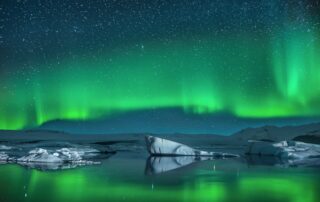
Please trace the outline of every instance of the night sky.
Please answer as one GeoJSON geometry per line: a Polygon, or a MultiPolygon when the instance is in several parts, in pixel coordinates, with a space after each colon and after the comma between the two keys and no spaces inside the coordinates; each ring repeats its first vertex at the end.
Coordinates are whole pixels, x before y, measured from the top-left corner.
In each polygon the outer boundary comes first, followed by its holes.
{"type": "MultiPolygon", "coordinates": [[[[105,120],[118,115],[124,117],[143,111],[140,122],[156,118],[161,110],[178,112],[180,118],[176,123],[183,128],[182,116],[203,121],[201,127],[210,127],[217,118],[225,114],[238,120],[245,119],[258,120],[303,118],[320,117],[320,0],[302,0],[298,1],[280,0],[232,0],[228,1],[216,0],[170,0],[166,1],[148,0],[1,0],[0,5],[0,129],[19,129],[38,126],[49,121],[58,120],[86,121],[105,120]]],[[[147,125],[145,131],[153,131],[152,126],[147,125]]],[[[170,123],[175,125],[175,118],[170,118],[170,123]]],[[[192,125],[192,120],[186,122],[192,125]]],[[[126,128],[126,123],[120,127],[126,128]]]]}

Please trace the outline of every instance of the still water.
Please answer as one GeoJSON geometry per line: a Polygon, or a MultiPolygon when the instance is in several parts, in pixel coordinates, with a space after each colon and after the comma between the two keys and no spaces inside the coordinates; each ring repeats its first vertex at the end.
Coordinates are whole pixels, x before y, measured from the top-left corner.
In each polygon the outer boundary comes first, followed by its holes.
{"type": "MultiPolygon", "coordinates": [[[[92,202],[101,201],[187,201],[271,201],[310,202],[320,201],[320,168],[293,168],[282,165],[269,165],[249,162],[243,158],[238,159],[212,160],[198,162],[165,172],[165,170],[156,171],[150,167],[147,155],[139,153],[120,152],[102,161],[102,165],[95,165],[68,170],[52,171],[44,171],[25,168],[21,166],[12,164],[0,165],[0,202],[23,201],[49,202],[54,201],[88,201],[92,202]]],[[[167,162],[157,159],[158,163],[167,162]]]]}

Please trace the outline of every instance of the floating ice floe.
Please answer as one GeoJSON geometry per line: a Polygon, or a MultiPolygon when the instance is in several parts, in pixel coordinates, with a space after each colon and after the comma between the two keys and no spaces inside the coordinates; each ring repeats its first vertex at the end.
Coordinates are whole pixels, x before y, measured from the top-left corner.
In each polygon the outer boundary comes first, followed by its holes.
{"type": "Polygon", "coordinates": [[[209,156],[217,158],[238,157],[238,155],[234,154],[218,152],[211,152],[194,149],[186,145],[176,142],[161,138],[151,136],[147,136],[145,137],[146,141],[147,149],[150,155],[157,156],[209,156]]]}
{"type": "Polygon", "coordinates": [[[7,161],[8,161],[9,157],[5,152],[0,152],[0,161],[4,162],[7,161]]]}
{"type": "MultiPolygon", "coordinates": [[[[54,150],[50,150],[39,148],[29,151],[29,155],[21,157],[16,160],[19,162],[36,162],[51,163],[64,162],[68,162],[81,161],[86,154],[86,152],[81,149],[73,148],[65,148],[54,150]]],[[[98,152],[97,150],[93,150],[93,152],[98,152]]]]}
{"type": "Polygon", "coordinates": [[[23,166],[28,168],[35,169],[43,171],[49,171],[60,170],[71,169],[79,167],[92,165],[96,165],[100,164],[100,162],[92,161],[80,161],[76,162],[69,162],[53,163],[49,163],[31,162],[18,162],[19,165],[23,166]]]}
{"type": "Polygon", "coordinates": [[[246,154],[251,155],[271,156],[275,156],[284,159],[297,159],[316,158],[320,158],[320,145],[306,143],[293,141],[284,141],[273,143],[274,142],[254,141],[250,141],[249,145],[247,149],[246,154]]]}
{"type": "Polygon", "coordinates": [[[14,164],[18,164],[26,167],[39,169],[42,170],[50,170],[65,169],[74,168],[80,166],[97,164],[101,163],[94,160],[97,158],[101,158],[102,157],[106,158],[110,156],[104,151],[101,152],[100,150],[87,146],[73,144],[72,147],[66,148],[68,147],[55,147],[61,144],[51,144],[47,145],[45,144],[41,145],[47,147],[41,148],[31,149],[30,145],[26,145],[22,144],[19,146],[16,145],[15,149],[8,149],[8,148],[0,150],[0,164],[6,164],[10,163],[14,164]]]}
{"type": "Polygon", "coordinates": [[[0,145],[0,150],[8,150],[12,149],[12,147],[4,145],[0,145]]]}

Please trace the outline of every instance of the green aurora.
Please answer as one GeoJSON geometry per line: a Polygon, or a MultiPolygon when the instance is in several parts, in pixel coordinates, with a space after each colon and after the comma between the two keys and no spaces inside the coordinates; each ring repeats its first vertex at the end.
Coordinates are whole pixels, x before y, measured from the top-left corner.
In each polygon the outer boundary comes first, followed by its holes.
{"type": "Polygon", "coordinates": [[[256,40],[252,40],[253,36],[241,35],[237,36],[225,36],[224,38],[210,37],[185,41],[176,41],[167,45],[160,45],[155,42],[150,42],[140,46],[122,47],[112,50],[96,58],[70,58],[53,67],[51,71],[47,69],[27,72],[22,76],[14,77],[8,76],[1,84],[8,87],[1,93],[0,104],[0,129],[18,129],[28,126],[37,125],[53,119],[91,119],[123,111],[172,107],[181,107],[188,113],[195,113],[199,114],[226,111],[240,117],[279,117],[320,115],[320,42],[315,32],[290,31],[269,41],[261,37],[256,40]]]}
{"type": "MultiPolygon", "coordinates": [[[[293,20],[285,20],[284,25],[279,27],[273,26],[273,30],[268,32],[240,31],[236,33],[207,33],[170,39],[166,41],[146,39],[130,45],[126,43],[107,48],[102,51],[81,50],[84,54],[66,56],[60,59],[52,58],[44,60],[39,57],[35,59],[31,58],[26,68],[18,67],[19,71],[6,72],[1,77],[0,85],[2,89],[0,93],[0,129],[20,129],[32,126],[36,126],[48,121],[58,119],[81,120],[94,119],[114,114],[137,110],[152,109],[175,107],[183,109],[186,113],[203,114],[212,114],[220,112],[230,113],[237,117],[256,118],[295,117],[316,116],[320,115],[320,32],[315,19],[309,19],[310,23],[298,23],[293,20]]],[[[5,63],[6,68],[20,65],[5,63]]]]}

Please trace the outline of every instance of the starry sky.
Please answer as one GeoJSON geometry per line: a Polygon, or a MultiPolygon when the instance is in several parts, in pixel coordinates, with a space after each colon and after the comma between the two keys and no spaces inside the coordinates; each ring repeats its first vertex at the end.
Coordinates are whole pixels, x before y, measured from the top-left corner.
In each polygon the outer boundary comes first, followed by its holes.
{"type": "MultiPolygon", "coordinates": [[[[212,125],[212,118],[219,114],[226,114],[237,119],[283,119],[320,117],[320,0],[302,0],[298,1],[280,0],[234,0],[230,1],[212,0],[153,0],[14,0],[1,0],[0,5],[0,129],[20,129],[38,126],[49,121],[60,120],[85,121],[103,120],[120,115],[124,117],[128,114],[144,112],[142,122],[159,114],[153,111],[172,109],[173,113],[178,110],[179,116],[194,117],[200,118],[204,124],[212,125]]],[[[174,117],[169,121],[174,124],[174,117]]]]}

